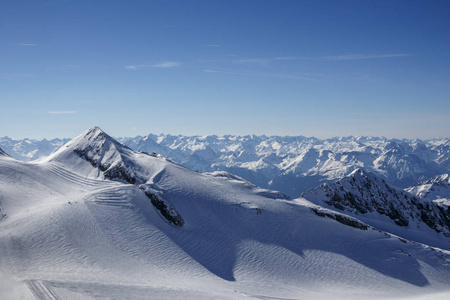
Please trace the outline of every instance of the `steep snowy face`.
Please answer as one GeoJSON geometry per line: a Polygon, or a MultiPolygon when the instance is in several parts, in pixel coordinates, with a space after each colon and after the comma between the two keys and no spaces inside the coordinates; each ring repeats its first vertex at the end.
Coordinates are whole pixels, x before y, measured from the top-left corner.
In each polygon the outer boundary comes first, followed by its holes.
{"type": "MultiPolygon", "coordinates": [[[[447,209],[432,202],[427,201],[423,201],[410,195],[404,191],[391,186],[382,179],[369,172],[358,169],[347,176],[336,182],[323,184],[316,188],[303,193],[301,197],[320,205],[349,213],[374,226],[392,232],[393,226],[403,228],[414,230],[418,228],[427,228],[432,230],[439,235],[442,235],[444,239],[450,238],[450,211],[447,209]]],[[[411,240],[415,237],[408,236],[411,240]]],[[[394,232],[400,232],[398,228],[394,232]]],[[[420,238],[415,238],[420,241],[420,238]]]]}
{"type": "Polygon", "coordinates": [[[165,158],[159,158],[153,157],[145,153],[137,153],[127,147],[122,145],[104,132],[98,127],[93,127],[66,144],[59,150],[45,160],[47,162],[58,162],[79,173],[92,175],[95,177],[102,177],[110,179],[122,180],[130,184],[141,183],[145,183],[158,172],[160,166],[165,162],[165,158]],[[90,171],[85,169],[94,169],[90,171]]]}
{"type": "Polygon", "coordinates": [[[425,201],[430,201],[442,206],[447,209],[450,205],[450,178],[449,174],[443,174],[435,176],[430,179],[420,183],[412,187],[406,189],[406,191],[412,195],[417,197],[425,201]]]}

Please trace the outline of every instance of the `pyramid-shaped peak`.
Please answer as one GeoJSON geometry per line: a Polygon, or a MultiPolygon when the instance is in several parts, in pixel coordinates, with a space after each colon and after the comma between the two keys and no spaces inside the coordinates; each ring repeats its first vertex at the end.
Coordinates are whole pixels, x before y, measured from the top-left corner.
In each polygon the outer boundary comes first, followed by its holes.
{"type": "Polygon", "coordinates": [[[57,151],[48,157],[45,161],[58,163],[75,172],[89,176],[121,180],[132,184],[137,183],[144,183],[150,178],[148,174],[153,174],[152,170],[159,167],[152,168],[155,164],[163,166],[166,162],[162,160],[156,160],[148,154],[138,153],[123,145],[107,134],[97,126],[94,126],[73,139],[63,146],[57,151]]]}
{"type": "Polygon", "coordinates": [[[95,139],[105,137],[112,138],[104,132],[101,128],[97,126],[94,126],[84,132],[79,136],[83,136],[81,137],[91,139],[93,138],[95,139]]]}
{"type": "Polygon", "coordinates": [[[73,152],[79,156],[89,160],[94,165],[98,165],[97,160],[101,160],[108,159],[111,164],[121,160],[121,156],[126,152],[132,152],[132,150],[123,145],[107,134],[100,128],[98,126],[94,126],[81,134],[70,141],[56,152],[50,156],[47,160],[66,160],[68,155],[71,156],[73,152]]]}
{"type": "Polygon", "coordinates": [[[85,131],[80,135],[74,138],[70,143],[73,146],[77,148],[84,148],[89,147],[102,148],[106,147],[113,146],[119,149],[129,149],[129,148],[121,144],[112,137],[110,136],[99,127],[95,126],[85,131]]]}

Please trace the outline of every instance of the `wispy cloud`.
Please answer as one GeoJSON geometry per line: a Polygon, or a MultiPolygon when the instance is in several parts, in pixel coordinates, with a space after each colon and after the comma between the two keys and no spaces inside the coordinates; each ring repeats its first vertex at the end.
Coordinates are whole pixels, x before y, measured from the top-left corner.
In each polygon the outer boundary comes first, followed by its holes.
{"type": "Polygon", "coordinates": [[[126,66],[125,69],[132,70],[137,70],[149,68],[173,68],[181,66],[181,64],[180,62],[172,61],[168,61],[166,62],[162,62],[154,64],[148,64],[132,65],[126,66]]]}
{"type": "Polygon", "coordinates": [[[19,46],[29,46],[34,47],[39,45],[32,43],[15,43],[12,45],[19,46]]]}
{"type": "Polygon", "coordinates": [[[178,67],[182,64],[179,62],[173,61],[169,61],[167,62],[163,62],[152,65],[153,67],[158,68],[173,68],[178,67]]]}
{"type": "Polygon", "coordinates": [[[357,60],[378,59],[387,58],[406,57],[410,56],[410,54],[400,53],[398,54],[383,54],[375,55],[355,54],[340,55],[332,56],[326,56],[320,58],[322,59],[332,61],[340,61],[357,60]]]}
{"type": "Polygon", "coordinates": [[[66,66],[69,68],[72,69],[78,69],[81,67],[78,65],[71,64],[66,66]]]}
{"type": "Polygon", "coordinates": [[[152,66],[150,65],[128,65],[130,66],[125,66],[125,69],[132,70],[140,70],[138,69],[148,68],[152,66]]]}
{"type": "Polygon", "coordinates": [[[47,114],[74,114],[78,113],[78,111],[48,111],[47,114]]]}
{"type": "Polygon", "coordinates": [[[275,60],[284,61],[288,61],[297,60],[300,58],[296,57],[276,57],[275,60]]]}
{"type": "Polygon", "coordinates": [[[204,72],[209,73],[227,74],[231,75],[235,75],[255,77],[279,78],[281,79],[302,80],[318,80],[320,76],[316,75],[318,74],[306,73],[287,74],[279,73],[254,72],[250,71],[228,71],[209,69],[205,69],[204,72]]]}
{"type": "Polygon", "coordinates": [[[252,64],[268,64],[270,61],[270,59],[258,58],[243,58],[245,59],[240,59],[236,60],[236,63],[245,64],[249,63],[252,64]]]}
{"type": "Polygon", "coordinates": [[[216,44],[203,44],[199,46],[206,47],[219,47],[222,45],[216,44]]]}

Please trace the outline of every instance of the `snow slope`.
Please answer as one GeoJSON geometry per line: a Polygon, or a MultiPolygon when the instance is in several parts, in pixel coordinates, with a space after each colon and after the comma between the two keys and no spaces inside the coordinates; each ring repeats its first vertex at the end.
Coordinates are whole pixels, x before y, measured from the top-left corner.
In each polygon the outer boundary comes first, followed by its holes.
{"type": "Polygon", "coordinates": [[[450,252],[400,238],[371,227],[356,219],[313,204],[303,199],[288,200],[280,193],[261,189],[238,177],[225,172],[201,173],[189,170],[160,157],[134,152],[118,143],[98,128],[92,128],[64,146],[45,161],[28,163],[0,157],[0,204],[5,216],[0,222],[0,299],[329,299],[444,298],[450,295],[450,252]],[[174,224],[167,218],[174,215],[181,216],[183,224],[174,224]],[[160,203],[174,209],[165,215],[160,203]]]}
{"type": "Polygon", "coordinates": [[[407,192],[419,198],[424,200],[433,202],[440,205],[448,210],[450,203],[450,178],[449,174],[441,174],[443,175],[438,175],[430,179],[420,183],[412,187],[406,189],[407,192]]]}
{"type": "Polygon", "coordinates": [[[302,197],[317,204],[349,214],[371,225],[383,230],[409,239],[450,250],[450,210],[429,201],[424,201],[411,195],[404,191],[391,186],[382,179],[369,172],[359,169],[354,171],[349,175],[333,183],[325,183],[302,194],[302,197]]]}

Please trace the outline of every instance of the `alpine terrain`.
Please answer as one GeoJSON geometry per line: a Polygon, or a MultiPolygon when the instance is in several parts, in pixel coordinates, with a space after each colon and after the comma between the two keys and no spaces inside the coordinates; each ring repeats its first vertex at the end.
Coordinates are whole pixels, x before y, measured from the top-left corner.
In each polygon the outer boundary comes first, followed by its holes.
{"type": "Polygon", "coordinates": [[[353,216],[375,227],[409,239],[450,250],[450,210],[441,204],[415,197],[402,190],[389,185],[382,179],[369,172],[359,169],[344,178],[333,183],[325,183],[302,194],[304,198],[316,204],[340,211],[353,216]]]}
{"type": "Polygon", "coordinates": [[[438,175],[430,179],[420,183],[412,187],[406,189],[406,191],[414,195],[419,198],[424,200],[433,202],[444,207],[448,209],[450,205],[450,178],[449,174],[444,174],[438,175]]]}
{"type": "MultiPolygon", "coordinates": [[[[155,152],[166,157],[175,162],[191,169],[204,172],[227,171],[246,179],[259,186],[280,191],[294,198],[298,197],[307,190],[326,182],[333,182],[352,173],[356,169],[361,168],[370,172],[385,180],[388,184],[402,188],[407,188],[437,175],[448,173],[450,169],[450,139],[417,140],[402,140],[373,137],[344,137],[322,140],[300,136],[295,137],[265,136],[250,135],[246,136],[190,136],[156,135],[150,134],[131,138],[119,138],[118,141],[136,151],[155,152]]],[[[66,140],[15,140],[5,137],[0,139],[0,146],[16,159],[27,161],[49,155],[61,147],[66,140]]]]}
{"type": "Polygon", "coordinates": [[[22,162],[0,152],[0,299],[387,299],[447,299],[450,295],[450,255],[448,244],[448,225],[443,205],[415,197],[393,188],[369,173],[357,170],[340,182],[306,193],[303,198],[291,200],[282,193],[260,188],[238,176],[222,171],[203,173],[186,168],[157,153],[137,152],[117,141],[97,127],[93,127],[67,143],[48,157],[36,161],[22,162]],[[370,201],[367,193],[374,193],[370,201]],[[422,217],[424,211],[428,219],[422,217]]]}

